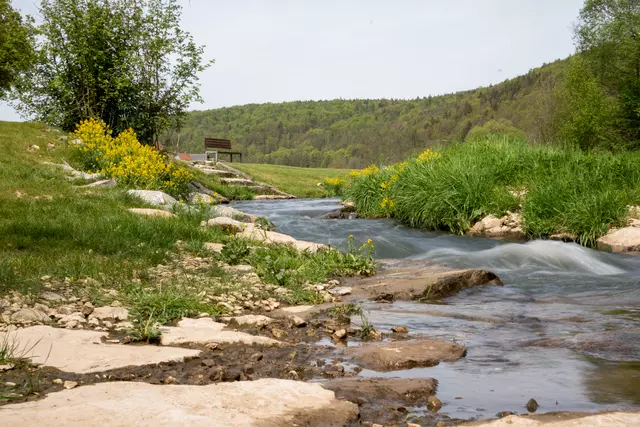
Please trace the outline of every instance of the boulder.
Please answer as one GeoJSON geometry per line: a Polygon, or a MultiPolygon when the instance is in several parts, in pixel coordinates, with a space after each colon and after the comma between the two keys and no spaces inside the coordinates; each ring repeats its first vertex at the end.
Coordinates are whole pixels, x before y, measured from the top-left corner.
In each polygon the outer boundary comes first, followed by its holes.
{"type": "Polygon", "coordinates": [[[49,321],[50,319],[48,315],[39,310],[32,308],[23,308],[13,313],[10,317],[11,321],[15,323],[43,322],[49,321]]]}
{"type": "Polygon", "coordinates": [[[217,217],[208,220],[201,225],[212,227],[217,227],[228,233],[236,234],[243,231],[245,229],[245,225],[239,221],[228,217],[217,217]]]}
{"type": "Polygon", "coordinates": [[[522,229],[522,219],[521,214],[509,212],[504,217],[498,218],[491,214],[484,217],[468,230],[468,233],[472,235],[480,235],[488,237],[496,237],[515,238],[520,239],[525,237],[524,233],[522,229]]]}
{"type": "Polygon", "coordinates": [[[379,399],[396,401],[411,405],[424,402],[426,398],[435,394],[437,386],[437,380],[430,378],[369,378],[347,377],[330,380],[324,383],[325,388],[334,391],[339,398],[351,401],[361,401],[363,398],[368,399],[379,399]]]}
{"type": "Polygon", "coordinates": [[[146,208],[129,208],[128,211],[137,215],[147,216],[166,217],[175,217],[174,214],[165,210],[146,208]]]}
{"type": "Polygon", "coordinates": [[[402,341],[351,348],[347,349],[347,354],[353,356],[353,361],[364,368],[379,371],[386,371],[401,370],[422,367],[429,367],[437,365],[441,361],[447,361],[451,362],[459,359],[467,353],[465,347],[455,343],[439,339],[426,339],[418,341],[402,341]]]}
{"type": "Polygon", "coordinates": [[[106,382],[87,387],[79,387],[50,394],[44,399],[4,406],[2,410],[2,425],[7,427],[64,425],[70,427],[83,427],[89,425],[116,426],[159,426],[186,425],[194,427],[271,426],[344,426],[357,421],[359,411],[356,404],[336,399],[334,392],[326,389],[319,383],[267,378],[253,381],[244,381],[202,385],[157,385],[140,382],[106,382]]]}
{"type": "Polygon", "coordinates": [[[57,301],[61,301],[65,299],[64,297],[57,293],[49,291],[43,291],[40,296],[43,300],[56,302],[57,301]]]}
{"type": "Polygon", "coordinates": [[[164,208],[170,208],[179,202],[175,198],[161,191],[147,190],[127,190],[129,195],[140,199],[146,203],[154,206],[158,206],[164,208]]]}
{"type": "Polygon", "coordinates": [[[597,248],[601,250],[607,250],[613,252],[636,252],[640,251],[640,228],[638,227],[631,226],[613,230],[608,233],[597,240],[597,248]]]}

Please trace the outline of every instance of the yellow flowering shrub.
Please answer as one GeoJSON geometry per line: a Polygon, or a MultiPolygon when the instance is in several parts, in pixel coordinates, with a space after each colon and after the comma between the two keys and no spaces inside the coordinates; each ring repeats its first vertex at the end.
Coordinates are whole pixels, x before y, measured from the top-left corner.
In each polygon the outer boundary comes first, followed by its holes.
{"type": "Polygon", "coordinates": [[[322,181],[324,186],[332,196],[341,196],[343,188],[345,184],[345,180],[342,178],[337,177],[333,178],[326,178],[322,181]]]}
{"type": "Polygon", "coordinates": [[[177,167],[151,146],[142,145],[137,139],[135,132],[131,129],[121,132],[117,137],[113,138],[109,128],[104,122],[93,119],[87,119],[78,124],[75,135],[84,142],[76,147],[81,151],[84,167],[89,170],[100,173],[108,177],[116,179],[120,185],[142,189],[161,190],[178,197],[187,193],[189,182],[194,178],[187,170],[177,167]]]}
{"type": "Polygon", "coordinates": [[[427,163],[435,159],[440,158],[440,154],[436,152],[434,152],[427,148],[427,149],[420,154],[418,156],[416,160],[420,163],[427,163]]]}

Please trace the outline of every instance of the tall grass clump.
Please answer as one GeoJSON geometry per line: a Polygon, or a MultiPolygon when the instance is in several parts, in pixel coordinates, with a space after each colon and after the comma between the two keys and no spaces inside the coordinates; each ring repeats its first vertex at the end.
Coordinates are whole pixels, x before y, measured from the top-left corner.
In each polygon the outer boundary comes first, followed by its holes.
{"type": "Polygon", "coordinates": [[[405,162],[380,168],[373,166],[362,172],[353,174],[351,183],[346,193],[362,216],[395,218],[410,226],[463,234],[478,220],[489,214],[501,217],[508,211],[520,213],[523,220],[523,229],[529,237],[544,238],[556,233],[570,233],[583,245],[594,246],[598,237],[606,233],[610,227],[624,224],[628,206],[640,203],[640,154],[634,153],[584,152],[571,147],[532,146],[519,139],[500,137],[490,137],[485,139],[451,145],[436,151],[427,150],[405,162]]]}

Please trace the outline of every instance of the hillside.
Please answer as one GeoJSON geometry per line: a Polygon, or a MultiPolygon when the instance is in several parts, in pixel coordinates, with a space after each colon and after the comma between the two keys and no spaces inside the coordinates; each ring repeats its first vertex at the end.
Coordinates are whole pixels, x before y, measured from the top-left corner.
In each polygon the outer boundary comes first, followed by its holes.
{"type": "Polygon", "coordinates": [[[254,104],[189,113],[179,138],[177,134],[167,135],[164,142],[167,147],[190,152],[201,152],[204,135],[233,139],[235,149],[244,153],[246,161],[252,163],[267,163],[311,167],[360,168],[372,163],[388,163],[400,160],[427,147],[464,138],[469,130],[490,120],[506,119],[525,132],[529,140],[545,141],[550,139],[554,104],[551,91],[564,74],[567,67],[567,60],[561,60],[532,70],[526,74],[493,86],[434,97],[424,97],[411,100],[394,100],[390,99],[366,100],[301,101],[273,104],[254,104]]]}

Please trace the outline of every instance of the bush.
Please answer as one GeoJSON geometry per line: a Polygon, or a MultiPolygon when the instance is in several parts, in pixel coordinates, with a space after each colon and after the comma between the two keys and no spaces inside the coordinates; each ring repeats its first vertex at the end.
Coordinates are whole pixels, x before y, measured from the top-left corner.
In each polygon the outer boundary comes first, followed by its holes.
{"type": "Polygon", "coordinates": [[[322,181],[325,188],[331,197],[337,197],[342,196],[343,190],[346,181],[342,178],[337,177],[333,178],[326,178],[322,181]]]}
{"type": "Polygon", "coordinates": [[[480,126],[473,127],[468,133],[466,137],[467,141],[477,140],[493,136],[504,136],[512,138],[524,138],[525,135],[523,131],[517,128],[507,119],[502,119],[494,120],[492,119],[480,126]]]}
{"type": "Polygon", "coordinates": [[[188,191],[188,184],[194,177],[186,170],[178,167],[151,146],[142,145],[137,139],[134,131],[130,129],[120,133],[117,137],[113,138],[110,134],[110,130],[104,122],[93,119],[88,119],[78,124],[75,134],[83,143],[75,145],[80,154],[82,164],[85,169],[103,174],[108,177],[117,179],[118,183],[123,186],[154,190],[161,190],[178,197],[184,196],[188,191]]]}

